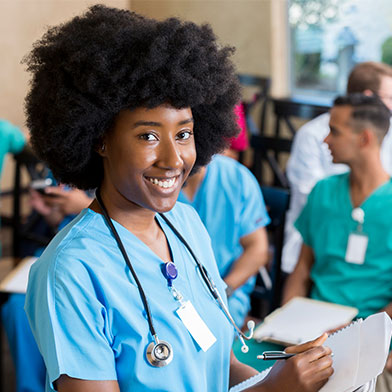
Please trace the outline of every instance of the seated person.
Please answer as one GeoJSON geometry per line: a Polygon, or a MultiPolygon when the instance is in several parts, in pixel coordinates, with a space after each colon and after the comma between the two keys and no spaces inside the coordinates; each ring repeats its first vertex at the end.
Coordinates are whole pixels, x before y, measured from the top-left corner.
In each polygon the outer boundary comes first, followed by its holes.
{"type": "MultiPolygon", "coordinates": [[[[298,259],[300,249],[302,243],[301,236],[293,225],[306,202],[309,193],[317,181],[331,175],[346,172],[348,169],[347,165],[333,163],[331,155],[324,140],[329,131],[329,125],[330,113],[325,113],[310,121],[300,128],[296,134],[287,166],[287,174],[291,190],[290,208],[287,214],[285,229],[285,242],[282,257],[282,270],[288,274],[292,272],[298,259]]],[[[377,95],[390,110],[392,110],[392,67],[385,64],[372,62],[365,62],[355,66],[350,75],[347,86],[347,93],[363,93],[367,95],[377,95]]],[[[386,171],[392,175],[392,131],[389,131],[383,141],[381,151],[381,160],[386,171]]]]}
{"type": "Polygon", "coordinates": [[[236,115],[237,119],[237,124],[240,129],[240,133],[237,136],[230,139],[230,146],[223,153],[223,155],[230,157],[238,161],[241,153],[248,149],[249,145],[249,141],[247,131],[244,103],[241,102],[235,106],[234,111],[236,115]]]}
{"type": "MultiPolygon", "coordinates": [[[[4,160],[7,153],[11,153],[16,154],[22,151],[26,143],[26,139],[24,135],[19,128],[13,125],[9,122],[0,118],[0,176],[1,176],[4,160]]],[[[1,255],[1,240],[0,242],[0,257],[1,255]]]]}
{"type": "Polygon", "coordinates": [[[350,172],[332,176],[318,182],[310,194],[307,203],[295,224],[303,239],[303,243],[297,266],[288,279],[284,290],[283,299],[284,303],[296,296],[307,296],[310,289],[310,296],[315,299],[356,307],[359,309],[358,317],[364,317],[382,310],[392,316],[392,264],[390,260],[392,256],[392,183],[380,160],[380,148],[382,140],[388,130],[390,113],[378,98],[355,94],[337,98],[331,111],[330,132],[325,140],[332,153],[334,163],[346,163],[350,168],[350,172]],[[362,247],[361,251],[354,255],[351,249],[352,241],[358,241],[356,248],[362,247]]]}
{"type": "Polygon", "coordinates": [[[21,152],[25,145],[26,139],[24,135],[19,128],[13,125],[9,122],[0,118],[0,172],[1,174],[5,155],[8,153],[18,154],[17,153],[21,152]]]}
{"type": "Polygon", "coordinates": [[[216,155],[208,166],[203,167],[188,179],[179,196],[179,201],[191,204],[196,209],[210,236],[219,271],[227,285],[226,291],[228,296],[229,309],[237,325],[241,327],[250,308],[250,294],[253,290],[258,270],[268,262],[268,243],[265,226],[270,222],[259,185],[254,177],[246,167],[232,159],[221,155],[216,155]]]}
{"type": "MultiPolygon", "coordinates": [[[[25,294],[12,294],[1,308],[1,317],[9,344],[12,358],[14,362],[16,375],[16,392],[43,392],[45,389],[45,378],[46,372],[44,363],[33,336],[24,310],[25,294]]],[[[76,189],[66,189],[62,186],[45,188],[48,196],[42,195],[38,192],[34,190],[30,190],[30,198],[31,206],[44,217],[47,223],[56,230],[63,228],[73,217],[90,204],[92,200],[86,192],[76,189]]],[[[35,255],[39,256],[43,249],[39,249],[35,255]]]]}

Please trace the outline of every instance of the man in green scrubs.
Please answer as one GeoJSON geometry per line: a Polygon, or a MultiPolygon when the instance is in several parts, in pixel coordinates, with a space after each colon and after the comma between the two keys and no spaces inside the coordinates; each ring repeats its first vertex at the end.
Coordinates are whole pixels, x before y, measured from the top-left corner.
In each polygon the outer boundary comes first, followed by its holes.
{"type": "MultiPolygon", "coordinates": [[[[308,197],[307,203],[295,224],[303,239],[303,243],[297,266],[287,281],[283,296],[283,304],[295,296],[308,296],[312,298],[339,304],[357,307],[359,311],[358,317],[365,317],[382,310],[392,317],[392,182],[380,161],[380,146],[389,126],[391,113],[378,98],[355,94],[335,99],[331,113],[329,125],[330,131],[325,140],[331,152],[334,163],[344,163],[350,167],[350,172],[329,177],[318,182],[308,197]]],[[[377,385],[377,391],[391,391],[380,386],[385,377],[381,377],[380,381],[377,385]]],[[[387,370],[383,376],[389,376],[387,370]]]]}
{"type": "Polygon", "coordinates": [[[378,98],[356,94],[337,98],[331,111],[330,131],[325,140],[332,154],[334,163],[346,163],[350,168],[350,172],[329,177],[317,183],[309,196],[307,203],[295,224],[302,236],[304,242],[296,269],[288,279],[284,292],[283,303],[296,296],[306,296],[310,294],[312,298],[345,305],[354,306],[359,309],[359,317],[366,317],[371,314],[383,310],[392,316],[392,183],[389,176],[383,168],[380,159],[380,144],[389,127],[390,113],[378,98]]]}

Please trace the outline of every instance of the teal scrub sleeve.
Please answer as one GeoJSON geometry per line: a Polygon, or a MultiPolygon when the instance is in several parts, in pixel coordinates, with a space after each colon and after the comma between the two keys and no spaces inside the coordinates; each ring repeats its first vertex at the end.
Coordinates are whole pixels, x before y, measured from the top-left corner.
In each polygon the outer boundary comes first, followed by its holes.
{"type": "MultiPolygon", "coordinates": [[[[31,282],[28,283],[34,290],[28,290],[25,308],[34,335],[44,359],[48,374],[50,383],[52,383],[62,375],[66,374],[70,377],[88,380],[117,380],[114,352],[111,347],[113,339],[110,330],[107,310],[99,299],[102,294],[99,287],[95,284],[93,276],[83,264],[83,262],[67,255],[61,258],[61,253],[57,258],[54,268],[49,269],[49,276],[41,276],[37,273],[30,273],[31,282]],[[39,304],[39,309],[33,307],[39,304]]],[[[32,271],[38,266],[34,265],[32,271]]]]}
{"type": "Polygon", "coordinates": [[[16,127],[10,124],[12,128],[10,129],[9,142],[9,152],[16,154],[20,152],[23,148],[26,143],[26,139],[23,133],[16,127]]]}
{"type": "Polygon", "coordinates": [[[244,167],[242,179],[243,178],[242,188],[243,190],[241,197],[242,208],[240,218],[239,238],[243,237],[253,232],[260,227],[264,227],[270,223],[270,218],[267,212],[263,196],[262,195],[260,187],[255,177],[244,167]]]}

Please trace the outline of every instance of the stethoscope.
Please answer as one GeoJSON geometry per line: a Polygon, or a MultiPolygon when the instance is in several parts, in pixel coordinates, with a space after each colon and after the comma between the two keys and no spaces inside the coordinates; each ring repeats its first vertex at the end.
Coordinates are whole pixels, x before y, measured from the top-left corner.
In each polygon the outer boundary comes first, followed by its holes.
{"type": "MultiPolygon", "coordinates": [[[[150,308],[142,286],[132,265],[119,235],[112,222],[105,206],[102,200],[99,189],[96,191],[96,198],[106,222],[110,228],[115,238],[119,248],[130,271],[137,285],[147,317],[150,332],[154,340],[147,346],[146,353],[147,360],[152,366],[161,367],[168,365],[173,360],[173,350],[171,346],[168,342],[159,339],[154,327],[150,308]]],[[[246,353],[250,350],[243,339],[249,340],[252,339],[255,325],[254,321],[250,320],[247,325],[250,332],[248,337],[238,328],[214,283],[210,277],[206,269],[200,262],[194,253],[191,247],[164,214],[160,213],[161,217],[187,249],[196,263],[203,279],[210,292],[221,308],[233,326],[242,344],[241,351],[246,353]]],[[[168,277],[175,279],[176,270],[173,267],[174,263],[167,263],[168,267],[166,272],[168,277]]]]}

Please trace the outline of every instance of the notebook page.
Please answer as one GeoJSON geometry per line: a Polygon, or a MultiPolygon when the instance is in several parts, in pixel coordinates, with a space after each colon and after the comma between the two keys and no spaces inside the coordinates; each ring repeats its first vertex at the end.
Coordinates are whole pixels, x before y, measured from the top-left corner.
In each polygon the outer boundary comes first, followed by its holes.
{"type": "Polygon", "coordinates": [[[359,345],[362,321],[359,320],[329,336],[324,345],[331,348],[333,355],[333,364],[334,372],[328,381],[320,390],[320,392],[339,392],[350,390],[355,383],[357,376],[358,365],[360,349],[360,345],[359,345]]]}
{"type": "Polygon", "coordinates": [[[359,387],[374,377],[378,376],[383,371],[389,351],[389,347],[391,339],[392,329],[392,322],[389,316],[384,311],[370,316],[361,324],[361,339],[358,374],[354,387],[359,387]]]}
{"type": "Polygon", "coordinates": [[[37,259],[36,257],[27,257],[20,262],[0,283],[0,291],[4,292],[13,293],[26,293],[29,273],[30,269],[32,265],[37,259]]]}
{"type": "Polygon", "coordinates": [[[291,344],[297,344],[314,339],[326,331],[338,327],[351,321],[356,315],[358,311],[356,308],[348,307],[310,299],[301,297],[296,297],[283,306],[267,316],[263,324],[256,328],[254,335],[255,339],[264,340],[270,339],[291,344]]]}

